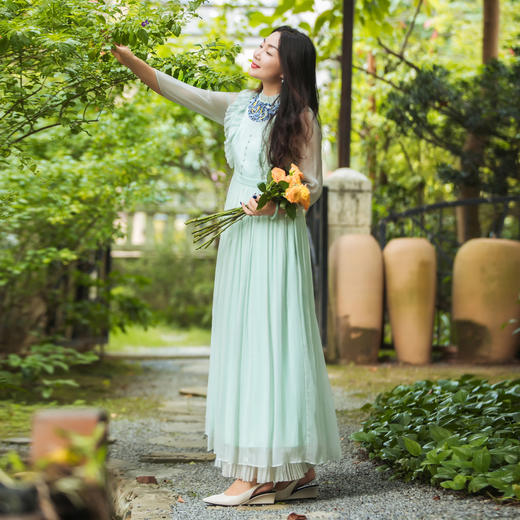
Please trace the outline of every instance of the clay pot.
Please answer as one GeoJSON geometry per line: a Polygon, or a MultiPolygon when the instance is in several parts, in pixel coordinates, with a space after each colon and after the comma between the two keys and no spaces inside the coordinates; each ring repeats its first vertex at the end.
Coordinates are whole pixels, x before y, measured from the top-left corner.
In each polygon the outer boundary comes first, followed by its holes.
{"type": "Polygon", "coordinates": [[[391,239],[383,250],[384,267],[386,282],[386,298],[395,350],[399,361],[416,365],[425,364],[431,362],[432,340],[435,307],[436,285],[436,255],[434,246],[425,238],[412,237],[391,239]]]}
{"type": "Polygon", "coordinates": [[[383,294],[383,265],[381,249],[372,235],[366,234],[347,234],[339,237],[334,241],[329,251],[329,266],[331,274],[332,318],[333,316],[335,349],[340,363],[354,362],[359,363],[373,363],[377,362],[382,330],[383,294]]]}
{"type": "Polygon", "coordinates": [[[520,343],[520,334],[513,335],[513,330],[518,327],[518,323],[510,324],[503,329],[501,325],[513,318],[520,319],[520,304],[518,300],[520,289],[520,242],[515,240],[492,238],[475,238],[467,241],[459,248],[454,261],[452,285],[452,340],[458,347],[458,359],[477,363],[488,362],[505,362],[513,360],[520,343]]]}

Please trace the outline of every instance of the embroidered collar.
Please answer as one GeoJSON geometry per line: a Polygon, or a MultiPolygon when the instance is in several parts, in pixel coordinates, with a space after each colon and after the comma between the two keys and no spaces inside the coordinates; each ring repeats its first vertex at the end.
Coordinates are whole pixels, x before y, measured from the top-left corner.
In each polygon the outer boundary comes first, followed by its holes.
{"type": "Polygon", "coordinates": [[[253,96],[248,105],[248,117],[254,121],[268,121],[276,112],[280,103],[279,98],[279,94],[268,96],[261,92],[253,96]]]}

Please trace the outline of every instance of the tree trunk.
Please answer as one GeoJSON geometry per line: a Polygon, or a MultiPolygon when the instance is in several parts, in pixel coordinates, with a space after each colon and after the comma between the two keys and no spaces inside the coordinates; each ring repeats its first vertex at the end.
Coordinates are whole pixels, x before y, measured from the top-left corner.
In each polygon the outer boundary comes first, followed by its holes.
{"type": "Polygon", "coordinates": [[[340,109],[338,128],[338,167],[350,167],[350,145],[351,123],[352,72],[353,23],[354,19],[354,0],[343,0],[343,27],[342,44],[341,69],[342,79],[340,109]]]}
{"type": "MultiPolygon", "coordinates": [[[[461,183],[459,187],[459,200],[479,197],[480,193],[478,177],[479,169],[483,161],[483,156],[487,139],[483,136],[478,136],[468,132],[463,151],[471,152],[472,158],[460,161],[460,170],[471,173],[470,178],[474,178],[472,182],[461,183]]],[[[484,64],[498,56],[500,0],[483,0],[483,33],[482,60],[484,64]]],[[[460,244],[472,238],[480,237],[481,233],[478,209],[478,205],[458,207],[456,211],[457,221],[457,237],[460,244]]]]}
{"type": "Polygon", "coordinates": [[[482,57],[483,63],[487,63],[492,59],[498,57],[500,5],[500,0],[484,0],[483,38],[482,57]]]}

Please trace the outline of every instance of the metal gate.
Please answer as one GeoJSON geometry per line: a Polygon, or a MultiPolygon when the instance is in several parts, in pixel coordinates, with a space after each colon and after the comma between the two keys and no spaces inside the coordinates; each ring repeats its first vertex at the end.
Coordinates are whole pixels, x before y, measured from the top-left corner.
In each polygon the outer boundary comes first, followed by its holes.
{"type": "Polygon", "coordinates": [[[315,307],[323,347],[327,347],[327,311],[328,287],[328,186],[323,186],[321,197],[309,208],[306,214],[307,229],[310,243],[310,252],[312,267],[315,307]]]}

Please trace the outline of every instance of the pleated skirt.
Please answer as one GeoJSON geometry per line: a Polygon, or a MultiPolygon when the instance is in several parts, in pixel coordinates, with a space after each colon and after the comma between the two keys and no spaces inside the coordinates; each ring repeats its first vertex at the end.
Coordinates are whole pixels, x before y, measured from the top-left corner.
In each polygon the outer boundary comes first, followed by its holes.
{"type": "MultiPolygon", "coordinates": [[[[208,450],[215,453],[215,466],[221,468],[223,476],[258,482],[285,481],[303,477],[310,466],[341,458],[341,449],[332,393],[328,377],[315,310],[309,242],[304,211],[300,207],[294,220],[285,215],[271,216],[247,216],[222,232],[217,254],[213,298],[211,341],[205,423],[208,450]]],[[[258,191],[257,180],[246,179],[235,171],[228,190],[225,209],[238,207],[258,191]]]]}

